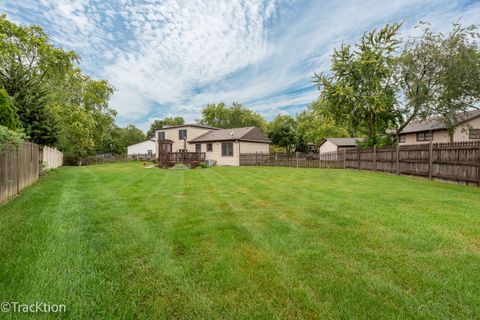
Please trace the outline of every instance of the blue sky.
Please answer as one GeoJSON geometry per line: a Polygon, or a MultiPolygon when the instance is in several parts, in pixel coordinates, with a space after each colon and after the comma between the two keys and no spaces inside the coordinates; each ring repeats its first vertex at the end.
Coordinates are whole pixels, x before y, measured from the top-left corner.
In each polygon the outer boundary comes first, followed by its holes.
{"type": "Polygon", "coordinates": [[[80,65],[85,72],[94,78],[108,80],[117,88],[110,105],[118,111],[117,123],[121,125],[133,123],[145,130],[153,120],[167,116],[184,116],[188,122],[198,118],[202,107],[208,103],[237,101],[257,111],[269,119],[280,113],[295,114],[316,98],[318,93],[311,83],[313,72],[328,71],[332,49],[344,42],[354,42],[364,32],[388,23],[403,22],[402,37],[415,32],[414,26],[421,20],[431,21],[434,30],[449,31],[452,22],[460,18],[463,24],[480,23],[480,1],[424,0],[380,0],[344,1],[246,0],[241,1],[203,0],[123,0],[113,1],[91,0],[0,0],[0,11],[7,13],[8,18],[21,24],[37,24],[43,26],[56,45],[78,52],[82,58],[80,65]]]}

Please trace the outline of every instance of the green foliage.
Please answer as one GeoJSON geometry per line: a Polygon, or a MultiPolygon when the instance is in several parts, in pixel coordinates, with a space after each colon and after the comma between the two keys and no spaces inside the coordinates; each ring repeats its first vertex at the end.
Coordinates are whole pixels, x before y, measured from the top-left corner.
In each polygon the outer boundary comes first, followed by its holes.
{"type": "Polygon", "coordinates": [[[126,150],[127,146],[146,140],[146,136],[142,130],[133,125],[129,125],[124,128],[121,129],[122,135],[120,141],[124,149],[124,153],[126,150]]]}
{"type": "Polygon", "coordinates": [[[49,43],[49,38],[39,26],[20,26],[8,21],[4,14],[0,18],[0,84],[12,98],[20,123],[31,141],[41,144],[54,145],[69,154],[76,156],[84,156],[91,153],[111,135],[110,129],[115,128],[114,123],[116,112],[109,107],[108,103],[114,89],[106,80],[94,80],[84,74],[74,65],[80,59],[76,53],[58,48],[49,43]]]}
{"type": "Polygon", "coordinates": [[[78,57],[74,52],[62,50],[51,45],[47,36],[40,27],[36,26],[23,27],[8,21],[3,14],[0,18],[0,87],[3,87],[12,98],[23,128],[32,141],[41,144],[53,144],[57,141],[55,120],[46,107],[49,100],[48,96],[50,92],[47,84],[50,79],[62,78],[65,73],[72,68],[78,57]]]}
{"type": "Polygon", "coordinates": [[[294,118],[288,115],[278,115],[269,123],[267,132],[269,137],[274,145],[285,148],[288,152],[292,152],[296,149],[297,143],[297,133],[296,135],[297,124],[294,118]]]}
{"type": "Polygon", "coordinates": [[[26,138],[26,136],[22,131],[18,130],[12,130],[7,127],[0,125],[0,152],[13,148],[17,148],[26,138]]]}
{"type": "Polygon", "coordinates": [[[343,127],[335,122],[329,115],[325,113],[322,106],[323,100],[318,100],[313,103],[305,110],[298,114],[296,118],[297,124],[297,140],[302,141],[306,144],[311,144],[317,147],[322,143],[324,139],[334,137],[349,137],[350,135],[347,128],[343,127]]]}
{"type": "Polygon", "coordinates": [[[161,120],[154,120],[146,134],[147,137],[151,138],[155,136],[155,130],[160,129],[162,129],[164,125],[181,125],[185,124],[185,122],[184,118],[180,116],[181,117],[167,117],[161,120]]]}
{"type": "Polygon", "coordinates": [[[361,135],[365,134],[372,145],[376,144],[379,137],[385,134],[388,128],[395,124],[400,114],[395,110],[396,96],[396,89],[393,79],[395,60],[394,54],[399,42],[396,37],[400,24],[389,26],[364,34],[354,49],[347,45],[342,45],[339,50],[334,50],[332,60],[331,75],[315,74],[314,81],[321,91],[320,99],[322,111],[337,123],[346,126],[356,135],[361,135]]]}
{"type": "Polygon", "coordinates": [[[201,168],[208,168],[208,166],[205,162],[201,162],[197,165],[201,168]]]}
{"type": "Polygon", "coordinates": [[[399,108],[403,116],[397,127],[396,135],[414,119],[424,119],[431,116],[441,116],[446,124],[451,135],[458,121],[458,113],[469,109],[480,101],[480,51],[478,45],[478,27],[474,25],[469,26],[465,28],[456,22],[453,26],[453,30],[447,35],[433,32],[428,23],[421,23],[420,27],[424,30],[420,36],[409,38],[398,60],[398,82],[401,89],[404,102],[399,108]]]}
{"type": "Polygon", "coordinates": [[[254,126],[259,128],[265,132],[267,126],[264,118],[259,114],[235,102],[228,108],[222,101],[221,103],[207,105],[202,111],[202,117],[200,121],[202,124],[220,128],[232,128],[254,126]]]}
{"type": "Polygon", "coordinates": [[[17,111],[12,102],[11,99],[6,91],[0,88],[0,125],[8,128],[13,130],[20,126],[19,117],[18,119],[17,111]]]}

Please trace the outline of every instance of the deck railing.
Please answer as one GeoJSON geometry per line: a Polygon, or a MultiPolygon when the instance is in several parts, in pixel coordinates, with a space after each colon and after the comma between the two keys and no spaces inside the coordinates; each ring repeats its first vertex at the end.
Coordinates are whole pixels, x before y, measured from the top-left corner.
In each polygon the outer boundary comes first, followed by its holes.
{"type": "Polygon", "coordinates": [[[197,164],[201,162],[205,161],[205,152],[169,152],[167,153],[159,153],[159,163],[162,165],[171,166],[177,163],[192,164],[197,164]]]}

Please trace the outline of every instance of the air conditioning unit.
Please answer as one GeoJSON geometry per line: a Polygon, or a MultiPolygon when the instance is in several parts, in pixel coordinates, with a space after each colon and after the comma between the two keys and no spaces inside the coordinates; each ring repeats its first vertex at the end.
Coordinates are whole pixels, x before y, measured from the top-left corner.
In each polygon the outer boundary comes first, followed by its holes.
{"type": "Polygon", "coordinates": [[[207,159],[203,162],[209,166],[214,166],[216,163],[217,162],[213,159],[207,159]]]}

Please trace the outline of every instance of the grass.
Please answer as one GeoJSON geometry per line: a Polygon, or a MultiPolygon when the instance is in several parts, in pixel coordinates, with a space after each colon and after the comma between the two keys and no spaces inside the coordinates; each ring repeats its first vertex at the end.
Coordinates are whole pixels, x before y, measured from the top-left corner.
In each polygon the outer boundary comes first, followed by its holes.
{"type": "MultiPolygon", "coordinates": [[[[250,167],[177,170],[144,169],[140,162],[83,167],[64,167],[43,178],[0,209],[0,301],[47,302],[66,305],[67,311],[62,317],[74,319],[103,318],[143,319],[182,318],[406,318],[416,319],[439,318],[474,318],[480,316],[480,190],[475,188],[384,174],[343,170],[250,167]]],[[[21,314],[5,314],[16,318],[21,314]]]]}

